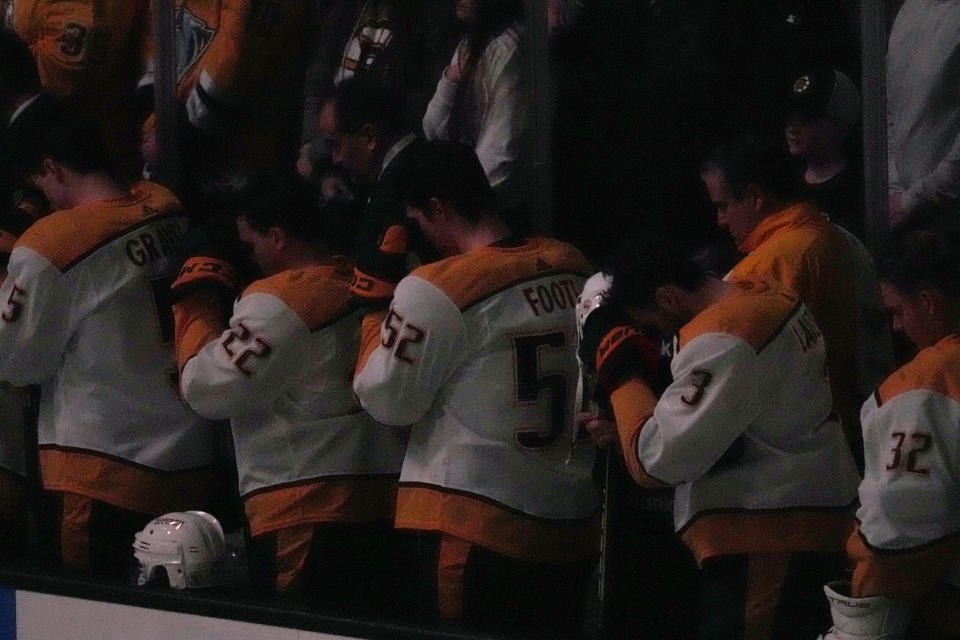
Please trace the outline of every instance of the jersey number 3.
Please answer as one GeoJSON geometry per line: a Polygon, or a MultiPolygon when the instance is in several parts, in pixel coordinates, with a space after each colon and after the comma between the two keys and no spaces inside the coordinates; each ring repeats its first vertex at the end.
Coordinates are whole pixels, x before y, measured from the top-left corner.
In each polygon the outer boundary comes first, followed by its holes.
{"type": "Polygon", "coordinates": [[[554,443],[564,431],[568,423],[566,418],[568,386],[567,379],[562,373],[540,374],[539,354],[541,348],[561,348],[566,346],[566,337],[563,331],[539,335],[517,336],[513,338],[516,362],[516,401],[523,403],[536,402],[543,391],[549,394],[549,428],[546,432],[524,428],[516,429],[515,436],[517,442],[525,448],[538,449],[547,447],[554,443]]]}

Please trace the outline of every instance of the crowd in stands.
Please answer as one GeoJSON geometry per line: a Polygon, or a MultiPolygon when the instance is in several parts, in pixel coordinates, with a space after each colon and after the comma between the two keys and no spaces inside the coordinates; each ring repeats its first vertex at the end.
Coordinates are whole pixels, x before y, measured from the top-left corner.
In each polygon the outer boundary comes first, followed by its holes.
{"type": "MultiPolygon", "coordinates": [[[[669,491],[673,534],[697,568],[691,615],[662,637],[855,640],[960,638],[960,443],[960,94],[960,0],[907,0],[895,17],[887,57],[889,204],[886,238],[866,238],[856,59],[809,54],[819,13],[803,3],[769,3],[787,58],[764,60],[750,76],[732,51],[709,40],[710,24],[727,36],[747,22],[748,10],[692,9],[678,17],[669,3],[643,2],[650,28],[690,36],[673,49],[651,37],[648,59],[676,52],[673,92],[662,70],[649,68],[649,114],[663,114],[670,127],[610,108],[610,122],[636,121],[629,157],[613,142],[598,165],[570,131],[589,96],[559,96],[554,106],[530,103],[530,3],[519,0],[174,0],[172,42],[157,31],[149,1],[0,0],[0,557],[22,557],[29,529],[41,538],[31,562],[45,568],[125,583],[133,573],[133,540],[154,517],[196,510],[209,512],[244,541],[244,590],[318,611],[548,638],[593,638],[596,581],[611,590],[609,563],[631,572],[631,553],[610,554],[610,536],[631,535],[609,524],[611,473],[640,491],[669,491]],[[532,225],[535,112],[556,106],[563,153],[554,173],[558,217],[623,173],[608,202],[636,208],[633,219],[614,225],[600,198],[548,238],[532,225]],[[699,140],[725,110],[710,111],[711,79],[740,80],[751,105],[699,140]],[[648,162],[667,199],[680,184],[685,196],[657,207],[657,188],[628,203],[648,162]],[[170,104],[160,102],[158,55],[176,52],[170,104]],[[669,218],[690,203],[713,214],[709,224],[669,218]],[[675,136],[682,158],[645,158],[675,136]]],[[[554,77],[561,92],[572,87],[571,43],[585,42],[577,27],[610,8],[581,0],[543,0],[554,77]]],[[[606,620],[605,637],[655,637],[623,615],[606,620]]],[[[663,600],[623,587],[638,606],[663,600]]],[[[577,51],[583,70],[607,54],[577,51]]],[[[596,97],[609,107],[618,88],[596,97]]]]}

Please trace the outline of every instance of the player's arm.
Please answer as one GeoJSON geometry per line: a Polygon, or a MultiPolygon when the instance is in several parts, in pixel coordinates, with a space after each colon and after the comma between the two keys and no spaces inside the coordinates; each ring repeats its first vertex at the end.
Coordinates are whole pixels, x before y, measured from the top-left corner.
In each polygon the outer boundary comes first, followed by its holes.
{"type": "Polygon", "coordinates": [[[960,558],[960,490],[955,482],[960,452],[955,425],[960,424],[960,407],[954,400],[933,391],[919,389],[897,395],[878,406],[877,396],[868,399],[861,414],[865,444],[865,476],[860,488],[859,527],[847,543],[848,554],[856,562],[852,594],[859,597],[884,594],[913,600],[929,591],[960,558]]]}
{"type": "MultiPolygon", "coordinates": [[[[755,369],[756,354],[750,346],[741,340],[729,335],[708,334],[694,339],[680,350],[674,361],[674,380],[639,425],[633,427],[625,454],[634,456],[646,475],[664,484],[673,485],[694,481],[703,475],[721,458],[759,413],[757,382],[759,374],[755,369]]],[[[622,428],[618,414],[618,429],[627,428],[628,421],[622,428]]],[[[619,398],[612,398],[616,410],[619,398]]],[[[645,401],[651,402],[652,394],[645,401]]]]}
{"type": "MultiPolygon", "coordinates": [[[[212,419],[233,417],[270,406],[311,356],[311,350],[304,348],[310,338],[310,331],[299,316],[278,297],[265,293],[247,293],[237,302],[228,326],[221,325],[218,332],[209,331],[206,343],[184,361],[180,378],[181,393],[185,401],[199,414],[212,419]]],[[[210,322],[208,331],[214,329],[210,322]]]]}
{"type": "Polygon", "coordinates": [[[903,193],[901,200],[901,206],[906,213],[912,213],[924,204],[935,204],[945,202],[955,202],[960,200],[960,135],[956,136],[946,154],[933,170],[921,177],[907,188],[903,193]]]}
{"type": "Polygon", "coordinates": [[[219,26],[215,35],[196,64],[199,70],[195,84],[186,98],[186,108],[190,124],[209,135],[223,131],[222,117],[236,111],[240,106],[235,99],[240,57],[256,52],[245,51],[246,29],[251,10],[249,0],[226,0],[220,4],[219,26]]]}
{"type": "Polygon", "coordinates": [[[620,442],[627,470],[636,482],[642,486],[655,487],[664,485],[647,473],[637,455],[636,440],[657,404],[657,399],[647,383],[659,365],[659,350],[653,341],[636,328],[629,314],[604,303],[604,294],[610,282],[601,272],[588,279],[577,302],[579,335],[578,359],[585,388],[592,398],[609,407],[609,411],[613,416],[616,435],[620,442]]]}
{"type": "Polygon", "coordinates": [[[489,61],[490,69],[483,81],[489,97],[475,148],[477,155],[492,186],[496,189],[511,178],[516,171],[517,160],[521,151],[521,132],[524,117],[522,100],[516,98],[522,94],[521,82],[522,64],[518,46],[510,49],[504,45],[502,49],[497,49],[489,61]]]}
{"type": "Polygon", "coordinates": [[[392,304],[380,328],[380,343],[372,350],[355,377],[354,390],[364,409],[382,424],[409,425],[420,419],[430,408],[438,390],[463,359],[468,348],[463,320],[458,308],[444,293],[430,283],[414,275],[406,278],[398,284],[392,304]]]}
{"type": "Polygon", "coordinates": [[[458,46],[454,53],[449,66],[441,74],[434,93],[427,105],[422,121],[422,129],[427,140],[446,140],[451,138],[451,119],[457,92],[462,80],[459,71],[461,45],[458,46]]]}
{"type": "Polygon", "coordinates": [[[18,386],[40,383],[51,375],[57,368],[73,331],[71,309],[73,302],[72,288],[66,281],[67,277],[41,255],[28,248],[17,246],[12,251],[8,267],[8,275],[0,288],[0,378],[18,386]]]}

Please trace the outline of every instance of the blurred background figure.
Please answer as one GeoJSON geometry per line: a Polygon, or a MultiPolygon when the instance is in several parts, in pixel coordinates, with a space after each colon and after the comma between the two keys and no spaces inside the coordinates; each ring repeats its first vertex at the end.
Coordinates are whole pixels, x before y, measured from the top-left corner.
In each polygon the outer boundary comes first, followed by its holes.
{"type": "Polygon", "coordinates": [[[889,216],[889,225],[895,227],[923,206],[960,200],[960,101],[957,97],[957,81],[960,71],[960,0],[906,0],[897,15],[890,34],[887,53],[887,89],[889,216]]]}
{"type": "MultiPolygon", "coordinates": [[[[298,117],[305,62],[305,44],[312,4],[304,0],[267,0],[260,2],[245,0],[175,0],[174,7],[179,136],[183,166],[181,173],[190,188],[208,177],[245,169],[265,168],[294,161],[299,130],[298,117]]],[[[137,90],[145,103],[152,95],[155,71],[154,64],[155,34],[148,32],[143,48],[143,63],[137,90]]],[[[155,142],[148,138],[156,134],[151,114],[142,125],[142,145],[148,166],[155,160],[148,155],[155,142]]],[[[187,188],[181,196],[189,208],[191,197],[187,188]]]]}
{"type": "Polygon", "coordinates": [[[341,198],[344,191],[329,177],[337,176],[341,184],[350,178],[332,170],[331,150],[325,145],[317,125],[322,106],[333,87],[350,78],[365,76],[405,96],[405,118],[419,123],[434,88],[436,78],[443,68],[456,41],[454,30],[455,24],[452,0],[422,0],[415,2],[400,0],[324,0],[318,13],[314,36],[309,38],[311,51],[304,82],[303,125],[297,168],[298,173],[321,191],[325,200],[341,198]]]}
{"type": "Polygon", "coordinates": [[[423,131],[428,140],[450,140],[465,143],[474,149],[504,209],[509,212],[520,206],[523,196],[523,144],[524,124],[522,64],[523,7],[521,0],[457,0],[456,16],[463,33],[450,62],[440,77],[436,90],[423,117],[423,131]]]}
{"type": "Polygon", "coordinates": [[[787,114],[784,132],[790,154],[803,162],[802,170],[804,195],[815,202],[831,221],[849,230],[862,240],[864,233],[864,196],[861,167],[856,147],[858,138],[855,134],[860,117],[860,99],[858,90],[848,76],[835,69],[821,68],[802,73],[792,81],[787,102],[787,114]]]}
{"type": "Polygon", "coordinates": [[[113,171],[125,180],[135,176],[138,161],[136,150],[138,108],[133,98],[137,75],[141,33],[148,18],[148,1],[142,0],[4,0],[6,25],[30,47],[43,89],[66,103],[98,128],[113,159],[113,171]]]}

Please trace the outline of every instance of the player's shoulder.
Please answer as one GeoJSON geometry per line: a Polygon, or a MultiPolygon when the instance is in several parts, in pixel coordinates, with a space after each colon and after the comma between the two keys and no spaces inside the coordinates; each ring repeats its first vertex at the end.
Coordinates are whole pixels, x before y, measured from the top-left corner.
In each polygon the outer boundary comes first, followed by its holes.
{"type": "MultiPolygon", "coordinates": [[[[710,333],[721,333],[736,336],[750,345],[754,350],[759,352],[776,337],[793,316],[805,309],[797,295],[766,278],[753,277],[735,281],[730,291],[687,323],[679,332],[679,347],[681,348],[699,336],[710,333]]],[[[813,334],[820,335],[814,323],[808,328],[813,334]]],[[[808,321],[812,323],[812,316],[807,312],[808,321]]]]}
{"type": "Polygon", "coordinates": [[[566,242],[544,237],[532,237],[494,244],[419,267],[411,274],[430,283],[447,295],[458,308],[462,309],[501,291],[522,283],[555,275],[568,274],[585,279],[591,272],[590,264],[580,251],[566,242]]]}
{"type": "Polygon", "coordinates": [[[151,225],[167,218],[182,216],[183,211],[176,197],[164,187],[148,182],[142,182],[135,185],[121,197],[83,204],[73,208],[55,212],[37,221],[20,236],[16,246],[30,249],[41,255],[58,269],[65,272],[101,247],[139,228],[151,225]]]}
{"type": "Polygon", "coordinates": [[[243,299],[256,294],[265,294],[278,299],[295,313],[311,331],[320,329],[352,313],[350,288],[353,274],[351,261],[343,257],[334,257],[320,264],[303,268],[286,270],[254,282],[245,289],[242,295],[243,299]]]}
{"type": "Polygon", "coordinates": [[[795,256],[808,258],[818,255],[828,255],[834,251],[846,249],[843,239],[830,222],[825,219],[821,220],[812,220],[803,225],[785,228],[778,233],[773,235],[756,249],[755,253],[772,257],[778,257],[795,256]]]}
{"type": "Polygon", "coordinates": [[[897,396],[910,391],[923,389],[936,392],[960,403],[960,335],[950,335],[935,344],[922,350],[909,362],[889,376],[879,387],[878,394],[881,403],[888,402],[897,396]]]}

